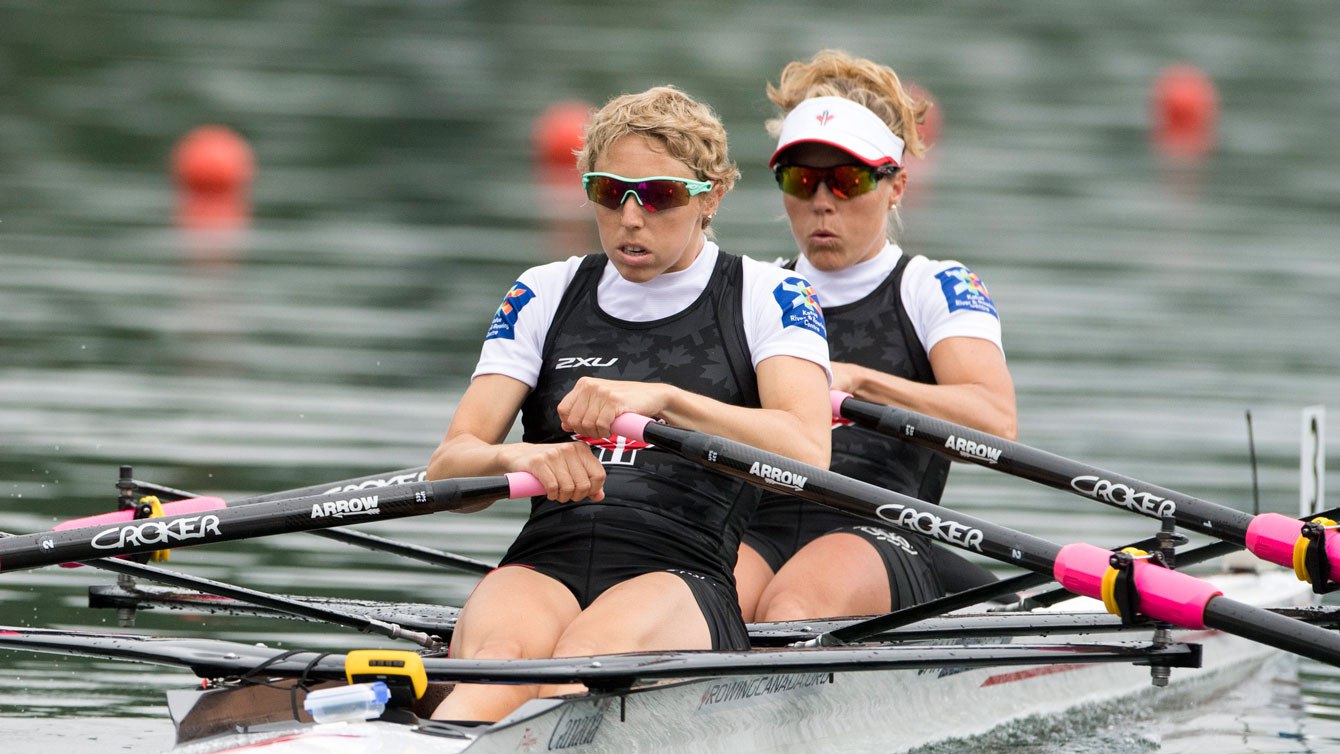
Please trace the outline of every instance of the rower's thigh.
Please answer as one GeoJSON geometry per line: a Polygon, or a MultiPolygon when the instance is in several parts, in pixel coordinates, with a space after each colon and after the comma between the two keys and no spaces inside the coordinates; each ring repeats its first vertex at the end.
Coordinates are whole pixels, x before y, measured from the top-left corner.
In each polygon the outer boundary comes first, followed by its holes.
{"type": "Polygon", "coordinates": [[[888,612],[891,600],[887,568],[881,555],[869,542],[855,534],[836,532],[819,537],[804,546],[786,562],[767,586],[759,600],[756,618],[763,621],[795,620],[888,612]]]}
{"type": "Polygon", "coordinates": [[[775,574],[765,558],[750,545],[742,543],[739,548],[734,574],[742,618],[747,622],[754,621],[759,600],[764,590],[775,574]]]}
{"type": "Polygon", "coordinates": [[[492,571],[481,580],[462,608],[453,635],[450,653],[452,657],[489,659],[542,658],[550,657],[559,637],[581,611],[576,600],[568,589],[555,579],[524,567],[506,566],[492,571]]]}
{"type": "Polygon", "coordinates": [[[707,622],[692,591],[680,576],[667,572],[652,572],[624,581],[606,590],[575,619],[561,637],[554,651],[556,657],[653,650],[684,649],[711,649],[711,637],[707,622]]]}

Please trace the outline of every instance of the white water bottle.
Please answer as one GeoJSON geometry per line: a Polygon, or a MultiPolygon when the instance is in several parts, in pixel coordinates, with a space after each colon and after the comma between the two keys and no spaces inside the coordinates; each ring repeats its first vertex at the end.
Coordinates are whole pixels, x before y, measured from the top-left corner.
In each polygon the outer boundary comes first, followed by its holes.
{"type": "Polygon", "coordinates": [[[359,721],[379,717],[383,712],[390,695],[389,690],[385,683],[379,681],[319,690],[308,693],[303,706],[317,723],[326,723],[342,721],[359,721]]]}

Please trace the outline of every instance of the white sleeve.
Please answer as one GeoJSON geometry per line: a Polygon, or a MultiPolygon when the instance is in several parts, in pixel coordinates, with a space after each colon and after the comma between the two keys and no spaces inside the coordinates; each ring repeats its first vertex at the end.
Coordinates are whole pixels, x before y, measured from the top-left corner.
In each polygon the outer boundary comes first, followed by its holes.
{"type": "Polygon", "coordinates": [[[799,273],[756,261],[746,257],[743,261],[744,330],[755,368],[763,361],[773,356],[788,355],[811,361],[821,366],[832,380],[824,320],[812,286],[799,273]]]}
{"type": "Polygon", "coordinates": [[[917,256],[910,260],[904,273],[901,288],[904,304],[923,347],[927,354],[942,340],[953,337],[972,337],[990,341],[1003,351],[1001,326],[998,313],[985,285],[977,275],[957,261],[936,261],[917,256]]]}
{"type": "Polygon", "coordinates": [[[514,378],[533,388],[537,382],[542,363],[542,353],[546,336],[563,294],[580,265],[581,257],[572,257],[567,260],[531,268],[525,271],[506,293],[494,316],[485,337],[480,357],[472,378],[485,374],[500,374],[514,378]]]}

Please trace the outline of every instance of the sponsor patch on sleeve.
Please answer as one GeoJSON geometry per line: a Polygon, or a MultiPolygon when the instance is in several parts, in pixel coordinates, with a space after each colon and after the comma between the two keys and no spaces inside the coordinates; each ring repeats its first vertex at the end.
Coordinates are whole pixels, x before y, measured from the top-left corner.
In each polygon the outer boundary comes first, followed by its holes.
{"type": "Polygon", "coordinates": [[[975,273],[962,266],[956,266],[937,273],[935,277],[939,280],[949,311],[952,312],[963,309],[986,313],[998,318],[998,313],[985,285],[975,273]]]}
{"type": "Polygon", "coordinates": [[[511,340],[515,338],[515,326],[520,312],[535,296],[533,292],[518,280],[509,290],[495,313],[487,334],[485,340],[500,338],[511,340]]]}
{"type": "Polygon", "coordinates": [[[826,338],[826,327],[817,294],[809,282],[799,277],[788,277],[774,289],[773,295],[781,310],[781,320],[783,327],[801,327],[826,338]]]}

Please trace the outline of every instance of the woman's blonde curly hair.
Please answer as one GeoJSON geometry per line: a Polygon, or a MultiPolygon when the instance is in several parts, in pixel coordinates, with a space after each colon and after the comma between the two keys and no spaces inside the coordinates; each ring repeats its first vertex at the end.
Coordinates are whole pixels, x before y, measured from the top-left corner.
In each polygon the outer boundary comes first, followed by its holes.
{"type": "Polygon", "coordinates": [[[779,109],[779,116],[766,122],[768,133],[774,137],[779,136],[784,117],[803,101],[819,96],[839,96],[855,102],[874,112],[905,144],[905,153],[921,157],[928,148],[915,127],[923,121],[932,103],[911,95],[891,68],[840,50],[826,49],[817,53],[808,61],[794,61],[784,66],[777,85],[767,84],[767,96],[779,109]]]}
{"type": "MultiPolygon", "coordinates": [[[[581,173],[592,172],[601,155],[623,136],[636,135],[652,139],[665,148],[668,154],[692,168],[695,179],[709,181],[723,195],[731,190],[740,174],[736,165],[729,157],[726,131],[718,115],[707,105],[696,100],[674,86],[658,86],[639,93],[621,95],[612,99],[596,112],[587,126],[584,145],[576,153],[578,168],[581,173]]],[[[703,227],[711,238],[709,217],[704,219],[703,227]]]]}

